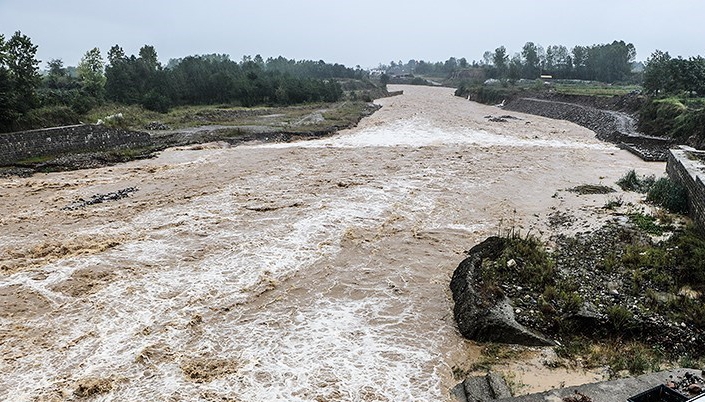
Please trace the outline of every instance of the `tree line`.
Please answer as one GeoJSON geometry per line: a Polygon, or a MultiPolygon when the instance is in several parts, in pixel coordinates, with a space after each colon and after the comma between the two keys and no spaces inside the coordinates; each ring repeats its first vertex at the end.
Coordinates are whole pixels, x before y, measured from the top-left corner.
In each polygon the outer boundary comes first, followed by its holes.
{"type": "Polygon", "coordinates": [[[481,60],[469,62],[464,58],[451,57],[444,62],[430,62],[410,60],[406,63],[393,61],[388,65],[380,65],[380,68],[392,74],[406,73],[436,76],[447,76],[461,70],[477,70],[481,72],[477,77],[514,80],[523,79],[534,80],[543,75],[550,75],[554,78],[590,80],[612,83],[632,80],[632,64],[635,60],[636,50],[633,44],[622,41],[614,41],[609,44],[599,44],[588,46],[575,46],[569,50],[565,45],[552,45],[545,48],[533,42],[526,42],[521,51],[511,54],[504,46],[500,46],[493,51],[485,51],[481,60]]]}
{"type": "Polygon", "coordinates": [[[231,61],[228,55],[215,55],[192,56],[170,62],[167,68],[160,65],[154,47],[146,45],[141,48],[138,55],[127,56],[121,47],[115,45],[108,51],[108,63],[105,69],[105,98],[115,102],[129,104],[140,104],[148,109],[163,112],[174,106],[201,104],[217,104],[222,103],[252,106],[261,104],[284,105],[321,101],[332,102],[339,100],[344,92],[335,79],[353,77],[358,73],[354,70],[321,62],[282,62],[281,58],[263,61],[259,55],[253,59],[247,56],[240,62],[231,61]]]}
{"type": "Polygon", "coordinates": [[[644,74],[643,87],[646,92],[651,95],[667,95],[680,94],[705,96],[705,58],[699,56],[686,59],[681,57],[673,58],[666,52],[657,50],[647,59],[644,74]]]}
{"type": "Polygon", "coordinates": [[[262,105],[286,105],[321,101],[332,102],[341,99],[343,91],[338,79],[360,79],[367,76],[367,72],[358,67],[354,69],[342,65],[308,60],[297,61],[281,57],[263,60],[261,56],[245,56],[238,63],[225,54],[199,55],[170,60],[165,67],[159,62],[156,49],[148,45],[143,46],[137,55],[129,55],[117,44],[107,51],[107,61],[97,47],[86,52],[77,67],[65,67],[61,59],[49,60],[45,73],[41,75],[39,68],[40,61],[36,58],[37,46],[26,36],[17,31],[10,39],[0,35],[0,133],[50,124],[72,124],[91,109],[106,102],[140,105],[150,110],[164,112],[175,106],[202,104],[227,104],[247,106],[262,105]]]}

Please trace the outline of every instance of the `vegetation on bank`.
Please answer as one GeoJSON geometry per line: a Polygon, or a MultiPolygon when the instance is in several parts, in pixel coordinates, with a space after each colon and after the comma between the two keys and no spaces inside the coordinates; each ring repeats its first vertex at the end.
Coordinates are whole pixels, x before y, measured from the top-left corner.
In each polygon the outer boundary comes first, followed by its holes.
{"type": "Polygon", "coordinates": [[[641,177],[631,170],[616,183],[626,191],[637,191],[647,194],[646,201],[664,208],[654,216],[635,210],[627,214],[629,224],[610,224],[592,234],[557,238],[554,250],[549,252],[543,242],[530,235],[524,236],[513,230],[504,233],[506,247],[497,259],[483,261],[481,274],[483,285],[490,294],[505,294],[512,300],[517,313],[517,320],[524,325],[555,337],[561,342],[556,350],[559,356],[580,364],[585,368],[609,366],[613,374],[625,370],[635,374],[658,369],[664,362],[686,362],[690,366],[698,366],[705,355],[698,345],[705,336],[705,309],[699,299],[705,292],[705,240],[700,232],[692,226],[675,227],[673,213],[685,212],[685,195],[681,187],[665,178],[641,177]],[[654,240],[651,236],[672,233],[666,240],[654,240]]]}
{"type": "Polygon", "coordinates": [[[621,85],[614,84],[610,85],[598,82],[567,80],[552,80],[548,82],[540,79],[531,81],[527,80],[510,81],[506,80],[488,83],[475,83],[468,81],[459,84],[455,92],[456,96],[464,97],[483,104],[497,104],[503,101],[507,102],[515,98],[557,95],[582,96],[608,100],[610,98],[638,93],[640,87],[631,84],[621,85]]]}
{"type": "Polygon", "coordinates": [[[705,59],[699,56],[687,59],[671,57],[668,52],[656,51],[647,60],[643,83],[644,91],[651,97],[641,110],[639,118],[639,129],[648,135],[664,136],[676,139],[680,142],[685,143],[699,147],[705,145],[705,59]]]}
{"type": "Polygon", "coordinates": [[[535,80],[544,75],[549,75],[556,79],[569,79],[587,81],[598,81],[608,83],[638,83],[641,79],[640,73],[633,68],[636,49],[632,44],[621,41],[614,41],[608,44],[596,44],[588,46],[577,45],[570,49],[563,45],[552,45],[545,48],[533,42],[526,42],[521,51],[511,54],[503,45],[492,51],[486,51],[480,61],[468,62],[466,58],[450,58],[444,62],[430,62],[410,60],[406,63],[393,61],[388,65],[380,66],[388,75],[420,75],[424,77],[437,77],[437,81],[445,79],[456,84],[465,81],[477,84],[489,79],[516,81],[520,79],[535,80]]]}
{"type": "Polygon", "coordinates": [[[291,60],[281,57],[264,60],[261,56],[245,56],[238,62],[231,60],[229,56],[216,54],[191,56],[172,60],[164,67],[158,60],[156,48],[146,45],[141,48],[138,55],[128,55],[117,44],[107,52],[107,64],[98,48],[87,51],[77,67],[65,67],[60,59],[48,61],[46,74],[40,74],[36,53],[37,48],[26,35],[17,32],[8,41],[0,34],[0,132],[72,124],[87,120],[95,111],[108,105],[139,106],[146,110],[165,113],[176,107],[199,105],[226,105],[230,107],[283,106],[339,101],[345,98],[368,101],[385,94],[386,90],[369,80],[367,72],[321,61],[291,60]]]}

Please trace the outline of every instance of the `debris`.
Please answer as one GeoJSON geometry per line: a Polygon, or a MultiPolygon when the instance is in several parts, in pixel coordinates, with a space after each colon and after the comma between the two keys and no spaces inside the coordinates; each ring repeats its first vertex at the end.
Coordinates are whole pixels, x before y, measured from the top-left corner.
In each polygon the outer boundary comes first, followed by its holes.
{"type": "Polygon", "coordinates": [[[76,201],[62,208],[62,210],[76,210],[87,206],[101,203],[111,201],[116,201],[129,196],[129,194],[138,191],[138,188],[134,187],[128,187],[128,188],[105,194],[97,194],[93,195],[90,199],[86,200],[80,198],[76,201]]]}

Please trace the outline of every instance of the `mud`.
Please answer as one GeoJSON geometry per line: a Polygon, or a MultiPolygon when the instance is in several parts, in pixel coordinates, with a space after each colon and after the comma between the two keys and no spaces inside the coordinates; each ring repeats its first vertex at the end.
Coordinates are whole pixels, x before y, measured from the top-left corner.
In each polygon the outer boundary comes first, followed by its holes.
{"type": "MultiPolygon", "coordinates": [[[[594,133],[570,123],[515,113],[520,118],[492,124],[483,117],[502,112],[498,109],[465,101],[446,88],[402,87],[404,95],[377,101],[384,107],[356,127],[328,138],[295,143],[231,146],[226,143],[167,149],[154,158],[105,168],[0,179],[0,239],[2,303],[26,303],[17,313],[0,315],[0,398],[51,400],[61,394],[72,398],[77,382],[87,378],[120,378],[99,391],[102,398],[121,400],[321,400],[447,400],[455,382],[452,367],[478,359],[480,347],[461,338],[455,326],[447,283],[466,249],[489,235],[512,228],[543,235],[591,230],[610,218],[602,207],[609,197],[622,196],[624,202],[640,203],[636,194],[580,195],[566,191],[582,184],[612,184],[628,170],[661,176],[664,163],[645,163],[629,153],[594,139],[594,133]],[[139,186],[129,197],[74,210],[61,210],[71,201],[139,186]],[[548,218],[557,211],[576,217],[575,224],[551,226],[548,218]]],[[[518,380],[530,385],[540,381],[517,370],[518,380]]],[[[541,374],[560,377],[566,370],[541,374]]]]}

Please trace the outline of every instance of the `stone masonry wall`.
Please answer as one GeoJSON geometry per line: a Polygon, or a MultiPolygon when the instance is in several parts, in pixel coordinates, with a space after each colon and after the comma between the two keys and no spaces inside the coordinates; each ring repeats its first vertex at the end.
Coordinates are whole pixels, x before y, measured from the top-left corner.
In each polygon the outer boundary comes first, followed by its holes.
{"type": "Polygon", "coordinates": [[[150,136],[146,133],[110,128],[100,125],[78,125],[20,132],[0,134],[0,165],[9,165],[22,160],[35,157],[80,152],[104,151],[118,149],[147,147],[152,144],[150,136]]]}
{"type": "Polygon", "coordinates": [[[602,140],[614,141],[615,134],[619,135],[620,127],[618,120],[613,112],[605,111],[590,107],[576,104],[528,98],[519,98],[508,103],[504,108],[508,110],[537,115],[554,119],[566,120],[577,124],[587,128],[595,132],[598,138],[602,140]]]}
{"type": "Polygon", "coordinates": [[[705,161],[705,152],[696,150],[686,146],[681,146],[670,150],[667,163],[666,170],[669,178],[681,184],[687,189],[689,214],[693,220],[701,229],[705,229],[705,185],[699,176],[704,175],[705,161]]]}

